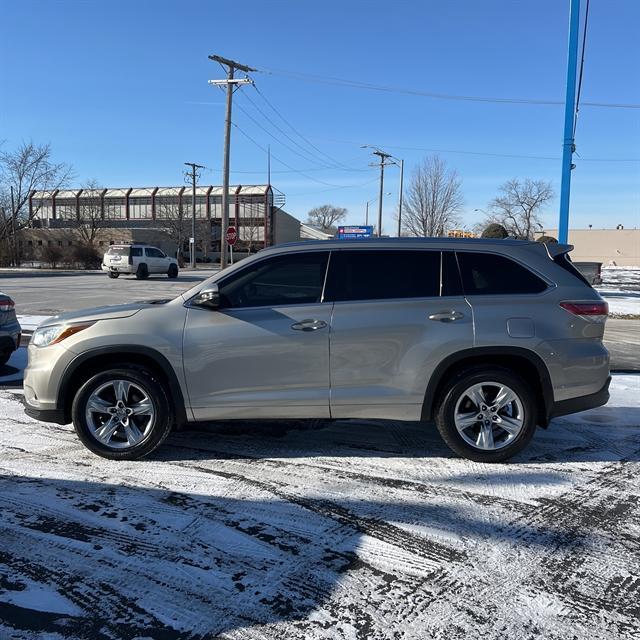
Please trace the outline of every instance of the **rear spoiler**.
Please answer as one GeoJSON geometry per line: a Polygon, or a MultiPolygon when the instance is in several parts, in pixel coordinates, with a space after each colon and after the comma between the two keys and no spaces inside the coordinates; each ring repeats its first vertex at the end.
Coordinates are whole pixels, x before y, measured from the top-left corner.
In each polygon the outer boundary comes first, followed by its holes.
{"type": "Polygon", "coordinates": [[[547,243],[543,243],[549,256],[552,260],[558,256],[564,254],[571,252],[574,248],[574,246],[569,244],[562,244],[554,242],[547,243]]]}

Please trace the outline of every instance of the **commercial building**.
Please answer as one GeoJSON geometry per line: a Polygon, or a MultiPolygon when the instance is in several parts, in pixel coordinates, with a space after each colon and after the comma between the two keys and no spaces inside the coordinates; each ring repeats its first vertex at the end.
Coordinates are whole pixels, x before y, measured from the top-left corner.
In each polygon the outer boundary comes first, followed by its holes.
{"type": "MultiPolygon", "coordinates": [[[[640,266],[640,229],[627,229],[623,228],[613,229],[569,229],[568,242],[574,246],[574,250],[570,254],[573,261],[587,262],[600,262],[605,266],[609,265],[616,266],[640,266]]],[[[558,233],[557,229],[545,230],[543,234],[558,238],[558,233]]]]}
{"type": "MultiPolygon", "coordinates": [[[[192,219],[192,189],[186,186],[176,187],[164,187],[77,189],[32,192],[29,199],[29,210],[32,228],[41,232],[30,234],[41,244],[45,241],[65,242],[57,238],[63,230],[72,230],[82,224],[91,224],[100,228],[100,244],[118,242],[125,240],[144,241],[141,236],[152,236],[167,251],[174,253],[180,242],[183,251],[187,251],[192,219]],[[59,233],[47,234],[50,229],[59,233]]],[[[300,239],[300,222],[282,209],[286,196],[271,185],[240,185],[229,188],[229,223],[237,228],[238,236],[238,251],[252,251],[274,244],[300,239]]],[[[216,258],[222,231],[222,188],[217,186],[198,186],[196,190],[195,213],[197,228],[198,253],[216,258]]]]}

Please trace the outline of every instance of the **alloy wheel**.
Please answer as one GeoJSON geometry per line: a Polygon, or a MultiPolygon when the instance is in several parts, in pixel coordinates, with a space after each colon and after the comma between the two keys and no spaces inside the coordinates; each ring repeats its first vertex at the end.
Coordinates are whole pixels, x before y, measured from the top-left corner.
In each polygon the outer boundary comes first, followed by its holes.
{"type": "Polygon", "coordinates": [[[85,411],[85,416],[90,433],[101,444],[113,449],[124,449],[134,447],[144,441],[153,428],[156,414],[154,404],[145,390],[137,384],[123,379],[115,379],[99,386],[92,392],[87,401],[85,411]]]}
{"type": "Polygon", "coordinates": [[[490,381],[474,384],[461,394],[455,406],[454,415],[454,420],[457,431],[466,443],[477,449],[485,451],[493,451],[501,449],[514,441],[523,430],[525,422],[525,416],[523,404],[518,395],[508,386],[499,382],[490,381]]]}

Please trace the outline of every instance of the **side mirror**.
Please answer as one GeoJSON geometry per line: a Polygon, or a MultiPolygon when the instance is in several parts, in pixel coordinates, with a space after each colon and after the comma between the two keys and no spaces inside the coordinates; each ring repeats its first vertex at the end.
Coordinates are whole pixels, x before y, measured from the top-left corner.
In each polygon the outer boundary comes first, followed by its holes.
{"type": "Polygon", "coordinates": [[[217,284],[211,284],[199,292],[191,301],[191,306],[214,310],[218,309],[220,305],[220,298],[219,289],[217,284]]]}

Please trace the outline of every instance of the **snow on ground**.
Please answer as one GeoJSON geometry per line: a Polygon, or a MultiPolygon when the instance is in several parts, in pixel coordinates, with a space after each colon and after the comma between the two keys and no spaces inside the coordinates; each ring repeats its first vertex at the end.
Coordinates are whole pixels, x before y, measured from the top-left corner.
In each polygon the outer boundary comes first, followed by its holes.
{"type": "Polygon", "coordinates": [[[631,293],[627,291],[606,289],[598,287],[598,292],[607,302],[609,306],[609,313],[610,317],[617,317],[640,316],[640,292],[636,293],[631,293]]]}
{"type": "Polygon", "coordinates": [[[339,639],[346,638],[460,639],[483,638],[620,640],[640,636],[640,615],[640,376],[614,376],[611,402],[605,407],[555,420],[548,430],[539,430],[528,450],[508,465],[483,465],[458,459],[446,449],[430,425],[364,421],[217,424],[213,429],[176,433],[152,458],[138,462],[111,462],[93,456],[80,446],[71,427],[37,423],[24,415],[19,391],[0,392],[0,638],[112,639],[117,638],[339,639]]]}
{"type": "Polygon", "coordinates": [[[602,267],[601,276],[603,281],[603,285],[608,288],[621,288],[631,290],[640,291],[640,266],[622,266],[618,267],[602,267]]]}

